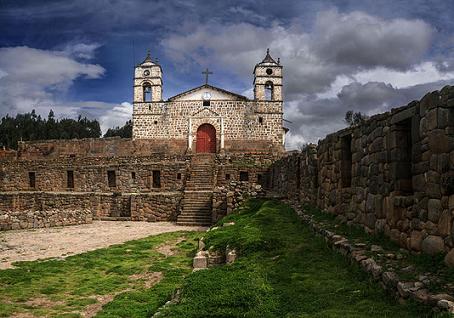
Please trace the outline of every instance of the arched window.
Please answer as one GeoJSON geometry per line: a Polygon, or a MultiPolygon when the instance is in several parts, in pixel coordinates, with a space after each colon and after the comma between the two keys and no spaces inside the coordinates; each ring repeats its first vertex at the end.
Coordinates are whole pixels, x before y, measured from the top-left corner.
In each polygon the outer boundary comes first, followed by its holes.
{"type": "Polygon", "coordinates": [[[150,84],[149,83],[145,83],[143,86],[143,101],[146,102],[151,102],[152,100],[152,88],[150,84]]]}
{"type": "Polygon", "coordinates": [[[266,101],[270,101],[273,100],[273,96],[274,94],[273,89],[274,91],[273,83],[270,81],[269,81],[265,83],[265,99],[266,101]]]}

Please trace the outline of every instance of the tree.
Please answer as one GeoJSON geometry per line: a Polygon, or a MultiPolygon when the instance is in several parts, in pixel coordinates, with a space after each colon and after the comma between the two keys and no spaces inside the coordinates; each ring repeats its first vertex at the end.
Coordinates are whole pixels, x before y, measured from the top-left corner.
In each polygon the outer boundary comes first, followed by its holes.
{"type": "Polygon", "coordinates": [[[130,120],[126,122],[124,126],[120,127],[116,126],[118,127],[108,129],[106,133],[104,134],[104,138],[118,136],[122,138],[132,138],[132,121],[130,120]]]}
{"type": "Polygon", "coordinates": [[[77,120],[65,118],[60,120],[55,120],[55,114],[51,109],[46,119],[41,118],[41,116],[36,114],[34,109],[30,113],[18,114],[14,118],[7,115],[2,118],[0,122],[0,147],[13,149],[17,149],[18,142],[22,140],[26,141],[35,140],[61,139],[80,138],[98,138],[102,135],[98,120],[90,120],[84,117],[79,116],[77,120]]]}
{"type": "Polygon", "coordinates": [[[362,123],[369,118],[368,117],[368,116],[360,112],[353,112],[353,110],[350,110],[346,112],[344,120],[348,125],[353,126],[362,123]]]}

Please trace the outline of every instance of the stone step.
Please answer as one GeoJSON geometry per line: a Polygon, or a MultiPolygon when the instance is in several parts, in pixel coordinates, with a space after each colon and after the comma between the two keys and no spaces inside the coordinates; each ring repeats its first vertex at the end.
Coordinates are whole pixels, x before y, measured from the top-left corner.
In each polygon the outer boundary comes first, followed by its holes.
{"type": "Polygon", "coordinates": [[[180,222],[202,222],[211,223],[211,216],[202,216],[204,217],[196,216],[179,216],[177,219],[177,223],[180,222]]]}
{"type": "Polygon", "coordinates": [[[184,221],[178,222],[177,220],[177,225],[186,226],[209,226],[213,223],[206,221],[208,222],[197,222],[187,221],[189,222],[184,221]]]}
{"type": "Polygon", "coordinates": [[[183,209],[182,212],[182,214],[187,215],[211,215],[212,213],[212,209],[183,209]]]}
{"type": "Polygon", "coordinates": [[[211,202],[202,204],[183,204],[183,208],[187,210],[194,209],[211,209],[211,202]]]}
{"type": "Polygon", "coordinates": [[[188,219],[211,219],[211,214],[187,214],[181,213],[177,218],[177,220],[188,219]]]}

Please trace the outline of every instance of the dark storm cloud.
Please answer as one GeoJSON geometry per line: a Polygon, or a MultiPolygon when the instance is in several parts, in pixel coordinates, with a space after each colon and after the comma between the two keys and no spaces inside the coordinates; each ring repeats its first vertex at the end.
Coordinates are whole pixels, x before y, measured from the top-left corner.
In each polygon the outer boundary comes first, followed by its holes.
{"type": "Polygon", "coordinates": [[[315,32],[313,36],[315,53],[322,58],[335,63],[368,68],[381,66],[403,70],[407,69],[419,61],[427,52],[430,46],[433,32],[432,27],[420,20],[410,20],[400,19],[386,20],[359,12],[354,12],[347,14],[341,14],[335,10],[320,13],[316,23],[315,32]]]}

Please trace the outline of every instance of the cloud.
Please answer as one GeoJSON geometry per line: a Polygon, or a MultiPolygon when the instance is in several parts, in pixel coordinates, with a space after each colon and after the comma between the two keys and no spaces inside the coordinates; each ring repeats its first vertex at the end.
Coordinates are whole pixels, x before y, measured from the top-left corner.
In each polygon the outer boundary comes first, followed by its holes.
{"type": "Polygon", "coordinates": [[[131,120],[133,107],[131,103],[125,102],[115,106],[107,111],[99,118],[101,129],[104,133],[110,128],[115,127],[120,127],[124,125],[128,120],[131,120]]]}
{"type": "Polygon", "coordinates": [[[266,26],[244,23],[209,22],[178,32],[172,32],[164,36],[160,44],[166,55],[178,66],[190,70],[194,65],[220,67],[240,79],[245,78],[243,93],[250,90],[250,74],[255,64],[263,59],[266,48],[270,47],[273,58],[280,57],[284,68],[284,94],[285,106],[284,117],[292,122],[286,124],[291,130],[287,137],[287,148],[292,149],[305,142],[313,142],[329,133],[345,127],[344,118],[345,112],[351,109],[368,114],[386,111],[391,108],[403,105],[414,99],[420,98],[422,89],[436,89],[438,84],[454,82],[454,73],[440,67],[440,62],[428,59],[434,36],[434,27],[419,19],[388,19],[357,11],[342,13],[336,10],[327,10],[317,14],[311,27],[296,19],[285,25],[275,19],[266,26]]]}
{"type": "Polygon", "coordinates": [[[359,67],[370,68],[381,66],[393,69],[404,70],[419,62],[430,48],[433,30],[431,26],[421,20],[414,20],[398,19],[386,20],[360,12],[353,12],[346,14],[340,14],[337,10],[323,11],[318,15],[313,36],[315,50],[318,56],[327,61],[359,67]]]}
{"type": "MultiPolygon", "coordinates": [[[[70,86],[79,78],[94,79],[100,78],[104,73],[104,68],[99,65],[78,62],[70,53],[61,51],[47,50],[42,50],[23,46],[18,47],[12,47],[0,48],[0,92],[0,113],[3,115],[7,113],[26,112],[33,108],[37,109],[41,108],[48,109],[61,103],[62,98],[70,86]]],[[[73,53],[80,52],[80,47],[72,50],[73,53]]],[[[85,54],[90,54],[88,48],[84,48],[85,54]]]]}

